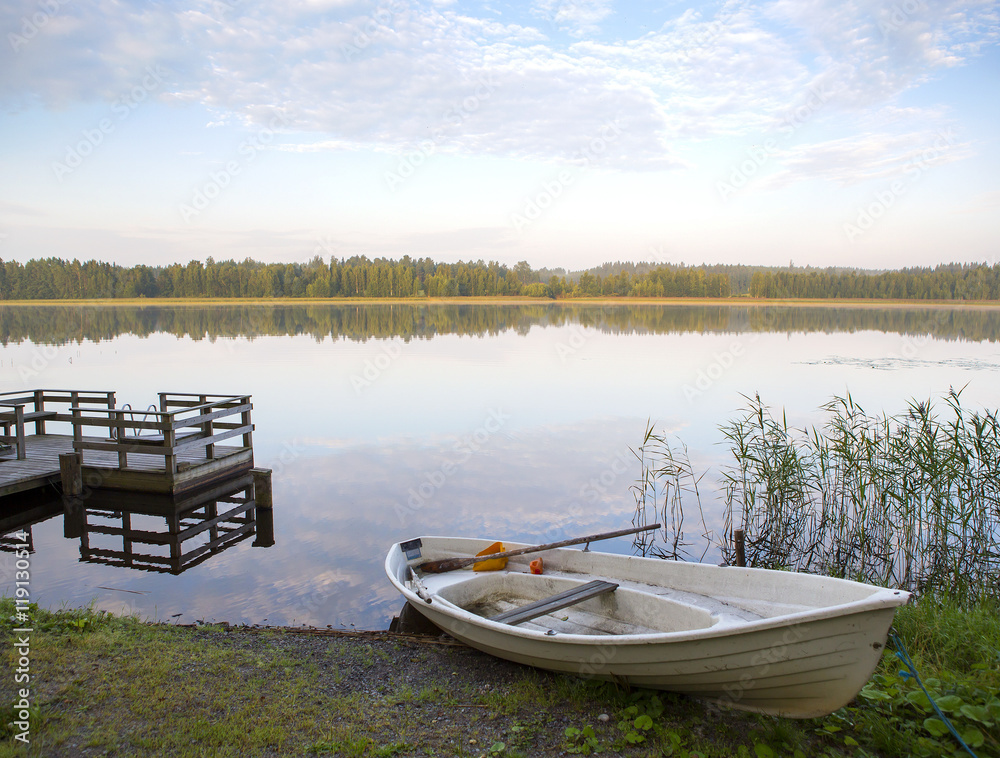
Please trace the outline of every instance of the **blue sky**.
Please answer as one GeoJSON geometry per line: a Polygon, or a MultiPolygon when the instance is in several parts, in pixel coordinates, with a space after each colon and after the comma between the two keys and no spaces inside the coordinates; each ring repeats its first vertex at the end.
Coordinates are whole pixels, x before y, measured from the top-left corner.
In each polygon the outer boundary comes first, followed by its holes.
{"type": "Polygon", "coordinates": [[[799,0],[631,3],[596,0],[535,0],[528,3],[390,0],[131,2],[124,0],[7,0],[0,9],[0,87],[4,138],[0,143],[0,258],[59,257],[156,264],[207,258],[303,261],[319,256],[427,256],[444,261],[479,259],[578,269],[613,260],[897,267],[955,261],[997,262],[1000,225],[1000,6],[976,0],[799,0]]]}

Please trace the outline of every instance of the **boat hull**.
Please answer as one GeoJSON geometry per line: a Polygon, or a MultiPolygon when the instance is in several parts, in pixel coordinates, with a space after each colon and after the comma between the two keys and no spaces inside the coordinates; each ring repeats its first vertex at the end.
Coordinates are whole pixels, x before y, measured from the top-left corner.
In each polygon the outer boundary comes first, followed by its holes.
{"type": "MultiPolygon", "coordinates": [[[[545,619],[529,630],[493,622],[449,600],[450,596],[470,595],[470,582],[460,576],[407,581],[406,562],[395,545],[387,557],[386,569],[390,579],[413,606],[435,625],[468,645],[501,658],[554,671],[684,693],[709,700],[718,706],[798,718],[821,717],[848,703],[867,682],[880,659],[896,606],[906,602],[907,593],[822,577],[752,569],[724,568],[574,550],[546,551],[545,567],[552,566],[559,577],[599,577],[621,582],[619,605],[628,605],[628,592],[640,598],[644,587],[651,587],[649,604],[636,606],[631,615],[668,631],[648,630],[633,634],[574,634],[545,629],[545,619]],[[683,614],[685,602],[696,604],[701,590],[728,593],[721,604],[683,614]],[[662,603],[664,619],[656,619],[658,603],[662,603]],[[838,602],[817,602],[824,593],[838,602]]],[[[482,541],[423,537],[424,544],[453,555],[475,550],[482,541]]],[[[601,613],[601,603],[590,600],[595,614],[601,613]]],[[[522,569],[514,560],[506,573],[522,569]]],[[[495,583],[511,578],[496,575],[495,583]]]]}

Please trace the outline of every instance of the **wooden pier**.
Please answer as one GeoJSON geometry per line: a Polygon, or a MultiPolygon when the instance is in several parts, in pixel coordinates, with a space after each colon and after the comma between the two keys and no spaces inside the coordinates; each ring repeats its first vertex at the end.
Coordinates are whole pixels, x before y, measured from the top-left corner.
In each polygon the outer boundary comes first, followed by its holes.
{"type": "Polygon", "coordinates": [[[144,410],[116,406],[114,391],[42,390],[0,393],[0,497],[58,484],[66,495],[78,496],[94,490],[122,490],[141,493],[177,494],[197,490],[248,472],[253,467],[251,397],[246,395],[217,395],[182,393],[159,393],[157,403],[144,410]]]}

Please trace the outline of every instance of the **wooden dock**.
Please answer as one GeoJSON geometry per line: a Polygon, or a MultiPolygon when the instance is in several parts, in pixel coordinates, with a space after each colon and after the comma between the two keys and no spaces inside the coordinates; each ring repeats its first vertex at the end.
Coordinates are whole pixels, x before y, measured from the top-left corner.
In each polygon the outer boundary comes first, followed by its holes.
{"type": "Polygon", "coordinates": [[[54,485],[66,490],[65,483],[70,482],[67,495],[80,496],[92,491],[109,489],[145,493],[177,494],[200,489],[249,471],[253,466],[251,396],[178,393],[159,393],[157,402],[144,411],[115,407],[115,393],[68,390],[34,390],[26,392],[0,393],[0,445],[7,446],[0,450],[0,497],[54,485]]]}

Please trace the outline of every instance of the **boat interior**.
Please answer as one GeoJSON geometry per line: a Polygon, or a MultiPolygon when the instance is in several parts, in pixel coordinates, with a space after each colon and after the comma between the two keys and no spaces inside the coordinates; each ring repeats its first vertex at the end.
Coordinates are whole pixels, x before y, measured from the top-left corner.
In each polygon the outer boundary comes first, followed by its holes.
{"type": "MultiPolygon", "coordinates": [[[[649,635],[743,626],[749,623],[809,611],[862,598],[871,591],[843,581],[831,586],[829,593],[818,592],[815,583],[805,588],[792,572],[774,572],[773,582],[759,583],[760,573],[748,574],[747,570],[662,561],[630,560],[621,556],[564,549],[548,552],[543,575],[530,574],[528,555],[510,559],[505,570],[475,572],[468,568],[438,574],[419,572],[419,560],[410,568],[400,556],[398,578],[421,596],[521,630],[550,634],[607,635],[649,635]]],[[[445,555],[456,555],[457,544],[442,545],[445,555]]],[[[430,550],[421,559],[433,559],[436,551],[430,550]]],[[[469,547],[478,547],[480,542],[469,540],[469,547]]]]}

